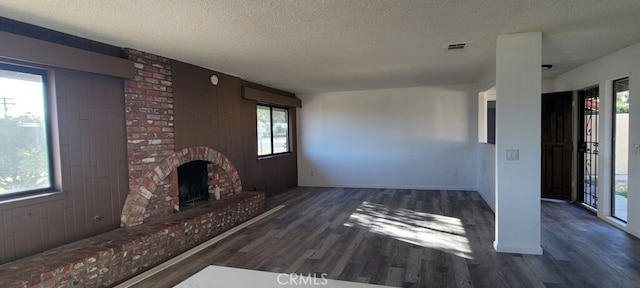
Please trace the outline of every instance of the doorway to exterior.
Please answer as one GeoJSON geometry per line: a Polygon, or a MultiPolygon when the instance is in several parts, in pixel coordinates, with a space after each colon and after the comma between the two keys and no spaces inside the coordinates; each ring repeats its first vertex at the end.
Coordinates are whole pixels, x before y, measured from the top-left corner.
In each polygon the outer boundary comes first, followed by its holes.
{"type": "Polygon", "coordinates": [[[577,185],[579,201],[583,204],[596,210],[598,209],[598,157],[600,149],[599,140],[599,126],[600,108],[599,87],[596,86],[578,91],[578,102],[579,112],[578,119],[579,123],[578,127],[579,131],[578,136],[578,179],[583,182],[577,185]]]}
{"type": "Polygon", "coordinates": [[[572,201],[572,175],[574,159],[573,152],[574,139],[573,126],[573,111],[572,106],[573,92],[570,91],[566,92],[548,93],[542,95],[542,112],[541,135],[542,140],[541,179],[541,197],[568,201],[572,201]]]}

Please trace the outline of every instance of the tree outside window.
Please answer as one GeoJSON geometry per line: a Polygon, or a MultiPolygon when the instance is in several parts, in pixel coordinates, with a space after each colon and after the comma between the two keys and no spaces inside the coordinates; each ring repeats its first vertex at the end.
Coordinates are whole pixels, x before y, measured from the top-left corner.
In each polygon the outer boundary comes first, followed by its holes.
{"type": "Polygon", "coordinates": [[[290,152],[289,137],[289,125],[288,110],[284,108],[274,107],[263,105],[257,105],[257,125],[258,147],[258,156],[265,156],[285,153],[290,152]]]}
{"type": "Polygon", "coordinates": [[[46,109],[45,84],[44,85],[45,71],[8,65],[0,65],[0,197],[15,195],[19,193],[39,191],[50,189],[52,185],[51,161],[49,148],[48,125],[46,109]]]}

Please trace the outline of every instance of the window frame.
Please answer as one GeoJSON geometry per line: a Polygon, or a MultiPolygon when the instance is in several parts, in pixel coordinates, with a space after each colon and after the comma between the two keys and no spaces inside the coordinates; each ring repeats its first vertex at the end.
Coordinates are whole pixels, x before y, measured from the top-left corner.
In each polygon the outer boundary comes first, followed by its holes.
{"type": "MultiPolygon", "coordinates": [[[[625,113],[618,113],[617,104],[618,100],[617,95],[618,90],[615,84],[625,81],[627,82],[627,92],[629,89],[630,76],[625,76],[611,81],[612,105],[611,110],[612,115],[611,120],[611,156],[610,171],[611,177],[610,198],[611,196],[610,207],[611,211],[610,215],[621,222],[628,223],[628,217],[629,205],[626,206],[627,214],[623,220],[622,215],[617,215],[616,210],[617,207],[616,202],[616,196],[617,192],[616,185],[616,173],[617,163],[616,161],[617,153],[622,153],[616,149],[618,138],[621,138],[618,133],[617,124],[617,115],[625,113]]],[[[627,162],[631,153],[630,155],[630,150],[627,142],[627,162]]],[[[628,130],[626,135],[628,140],[630,131],[628,130]]],[[[629,163],[627,163],[627,172],[629,168],[629,163]]],[[[629,97],[631,96],[629,91],[629,97]]],[[[627,195],[629,192],[627,189],[627,195]]]]}
{"type": "Polygon", "coordinates": [[[45,124],[44,133],[46,144],[49,186],[37,189],[25,190],[18,192],[13,192],[6,194],[0,194],[0,202],[16,200],[57,192],[57,181],[56,157],[54,145],[52,114],[52,110],[55,105],[52,101],[50,79],[50,71],[46,69],[32,66],[25,66],[4,62],[0,62],[0,70],[11,71],[37,75],[41,76],[42,80],[43,122],[45,124]]]}
{"type": "MultiPolygon", "coordinates": [[[[259,149],[256,150],[258,159],[265,159],[291,154],[293,151],[291,143],[291,118],[290,116],[291,114],[288,107],[273,105],[262,103],[256,103],[256,115],[257,117],[257,112],[261,107],[268,108],[270,117],[269,116],[271,132],[270,133],[270,137],[271,153],[267,154],[259,155],[259,149]],[[274,153],[274,129],[273,112],[274,108],[283,110],[286,112],[287,128],[287,146],[287,151],[283,152],[274,153]]],[[[258,129],[257,125],[258,121],[256,119],[256,136],[259,137],[258,133],[258,129]]],[[[256,139],[257,148],[259,148],[259,139],[256,139]]]]}

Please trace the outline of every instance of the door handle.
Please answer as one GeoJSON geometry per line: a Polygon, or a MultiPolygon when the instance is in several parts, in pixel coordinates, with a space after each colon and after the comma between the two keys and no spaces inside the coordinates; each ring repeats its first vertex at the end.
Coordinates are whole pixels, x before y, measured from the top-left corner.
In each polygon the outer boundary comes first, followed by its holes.
{"type": "Polygon", "coordinates": [[[587,151],[587,143],[583,141],[579,141],[581,142],[578,142],[578,148],[577,148],[579,153],[586,153],[587,151]]]}

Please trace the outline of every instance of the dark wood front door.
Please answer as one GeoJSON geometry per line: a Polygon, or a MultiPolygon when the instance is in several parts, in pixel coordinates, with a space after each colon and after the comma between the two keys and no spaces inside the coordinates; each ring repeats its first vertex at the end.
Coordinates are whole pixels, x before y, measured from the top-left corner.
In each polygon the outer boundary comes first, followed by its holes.
{"type": "Polygon", "coordinates": [[[547,93],[542,95],[542,157],[541,161],[542,171],[542,185],[541,197],[571,201],[572,192],[571,188],[573,156],[572,105],[572,92],[547,93]]]}

